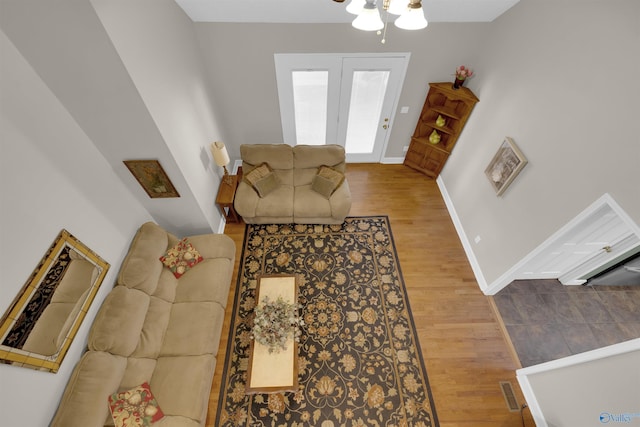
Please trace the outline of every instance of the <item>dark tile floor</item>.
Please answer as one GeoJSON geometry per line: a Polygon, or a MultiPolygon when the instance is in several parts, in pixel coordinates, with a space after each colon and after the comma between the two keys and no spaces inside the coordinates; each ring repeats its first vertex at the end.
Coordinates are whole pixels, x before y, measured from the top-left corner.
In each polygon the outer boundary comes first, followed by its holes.
{"type": "Polygon", "coordinates": [[[556,280],[519,280],[513,282],[493,297],[501,317],[523,367],[537,364],[640,337],[640,286],[564,286],[556,280]]]}

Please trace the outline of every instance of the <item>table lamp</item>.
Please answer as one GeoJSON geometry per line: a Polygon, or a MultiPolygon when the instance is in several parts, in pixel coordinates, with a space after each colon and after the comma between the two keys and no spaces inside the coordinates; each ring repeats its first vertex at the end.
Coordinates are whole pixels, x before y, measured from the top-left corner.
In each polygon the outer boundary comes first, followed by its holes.
{"type": "Polygon", "coordinates": [[[217,166],[223,167],[224,171],[223,182],[228,185],[232,185],[232,181],[231,177],[228,172],[226,166],[230,161],[230,159],[224,143],[218,141],[211,144],[210,148],[215,162],[217,166]]]}

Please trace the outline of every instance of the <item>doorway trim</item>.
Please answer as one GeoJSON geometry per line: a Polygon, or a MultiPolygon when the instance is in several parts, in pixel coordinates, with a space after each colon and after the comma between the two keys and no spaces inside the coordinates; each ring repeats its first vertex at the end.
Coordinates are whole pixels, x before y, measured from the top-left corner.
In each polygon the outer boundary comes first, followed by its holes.
{"type": "MultiPolygon", "coordinates": [[[[324,69],[330,71],[328,101],[329,103],[339,101],[343,75],[343,60],[349,58],[378,59],[376,58],[403,59],[399,77],[399,84],[392,105],[389,120],[389,131],[393,127],[411,55],[411,52],[390,52],[386,53],[280,53],[274,54],[274,62],[276,74],[277,87],[284,143],[295,146],[295,126],[293,115],[283,113],[290,110],[288,100],[293,98],[292,89],[285,79],[285,70],[297,69],[302,70],[317,70],[324,69]],[[333,70],[334,76],[330,75],[333,70]]],[[[333,120],[327,126],[327,140],[337,139],[338,133],[338,117],[341,107],[338,102],[334,117],[327,117],[327,121],[333,120]]],[[[382,142],[378,163],[390,163],[384,161],[390,138],[391,132],[387,131],[382,142]]]]}
{"type": "MultiPolygon", "coordinates": [[[[505,272],[493,282],[488,283],[475,255],[470,241],[465,233],[452,201],[448,193],[441,175],[436,181],[461,242],[477,282],[482,292],[486,295],[494,295],[514,281],[522,278],[520,274],[534,258],[545,252],[563,238],[567,231],[579,226],[582,221],[603,206],[609,206],[614,213],[624,222],[633,238],[632,249],[627,248],[624,250],[631,250],[639,246],[640,236],[640,227],[622,208],[609,193],[605,193],[590,205],[505,272]]],[[[567,280],[566,285],[579,285],[586,282],[579,277],[584,276],[583,268],[588,264],[579,263],[580,269],[569,269],[564,273],[559,275],[567,280]],[[565,277],[568,272],[578,274],[571,278],[565,277]]],[[[589,264],[587,271],[593,271],[608,261],[597,258],[597,264],[589,264]]],[[[533,280],[539,277],[530,277],[526,279],[533,280]]],[[[620,250],[617,255],[623,254],[620,250]]]]}

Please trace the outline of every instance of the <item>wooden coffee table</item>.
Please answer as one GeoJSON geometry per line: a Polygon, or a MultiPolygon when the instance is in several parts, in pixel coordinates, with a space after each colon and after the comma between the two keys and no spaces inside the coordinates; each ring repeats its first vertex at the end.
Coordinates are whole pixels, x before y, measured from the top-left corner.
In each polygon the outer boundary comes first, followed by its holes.
{"type": "MultiPolygon", "coordinates": [[[[248,368],[248,376],[246,390],[246,394],[283,392],[287,391],[294,392],[298,391],[298,345],[291,336],[287,342],[286,349],[279,352],[269,353],[268,348],[252,339],[248,368]]],[[[279,297],[291,303],[297,303],[297,283],[295,275],[263,275],[258,281],[256,292],[256,306],[263,301],[265,296],[274,302],[279,297]]]]}

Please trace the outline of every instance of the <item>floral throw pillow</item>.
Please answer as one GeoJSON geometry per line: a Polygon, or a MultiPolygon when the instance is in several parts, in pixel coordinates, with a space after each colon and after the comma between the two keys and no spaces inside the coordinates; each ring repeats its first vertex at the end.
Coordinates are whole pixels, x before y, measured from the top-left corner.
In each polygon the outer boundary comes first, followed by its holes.
{"type": "Polygon", "coordinates": [[[109,397],[109,407],[116,427],[147,427],[164,417],[164,415],[152,393],[147,382],[125,392],[115,393],[109,397]]]}
{"type": "Polygon", "coordinates": [[[175,246],[167,250],[167,252],[159,259],[163,264],[172,271],[175,277],[179,278],[191,268],[203,260],[203,258],[194,246],[185,238],[178,242],[175,246]]]}

